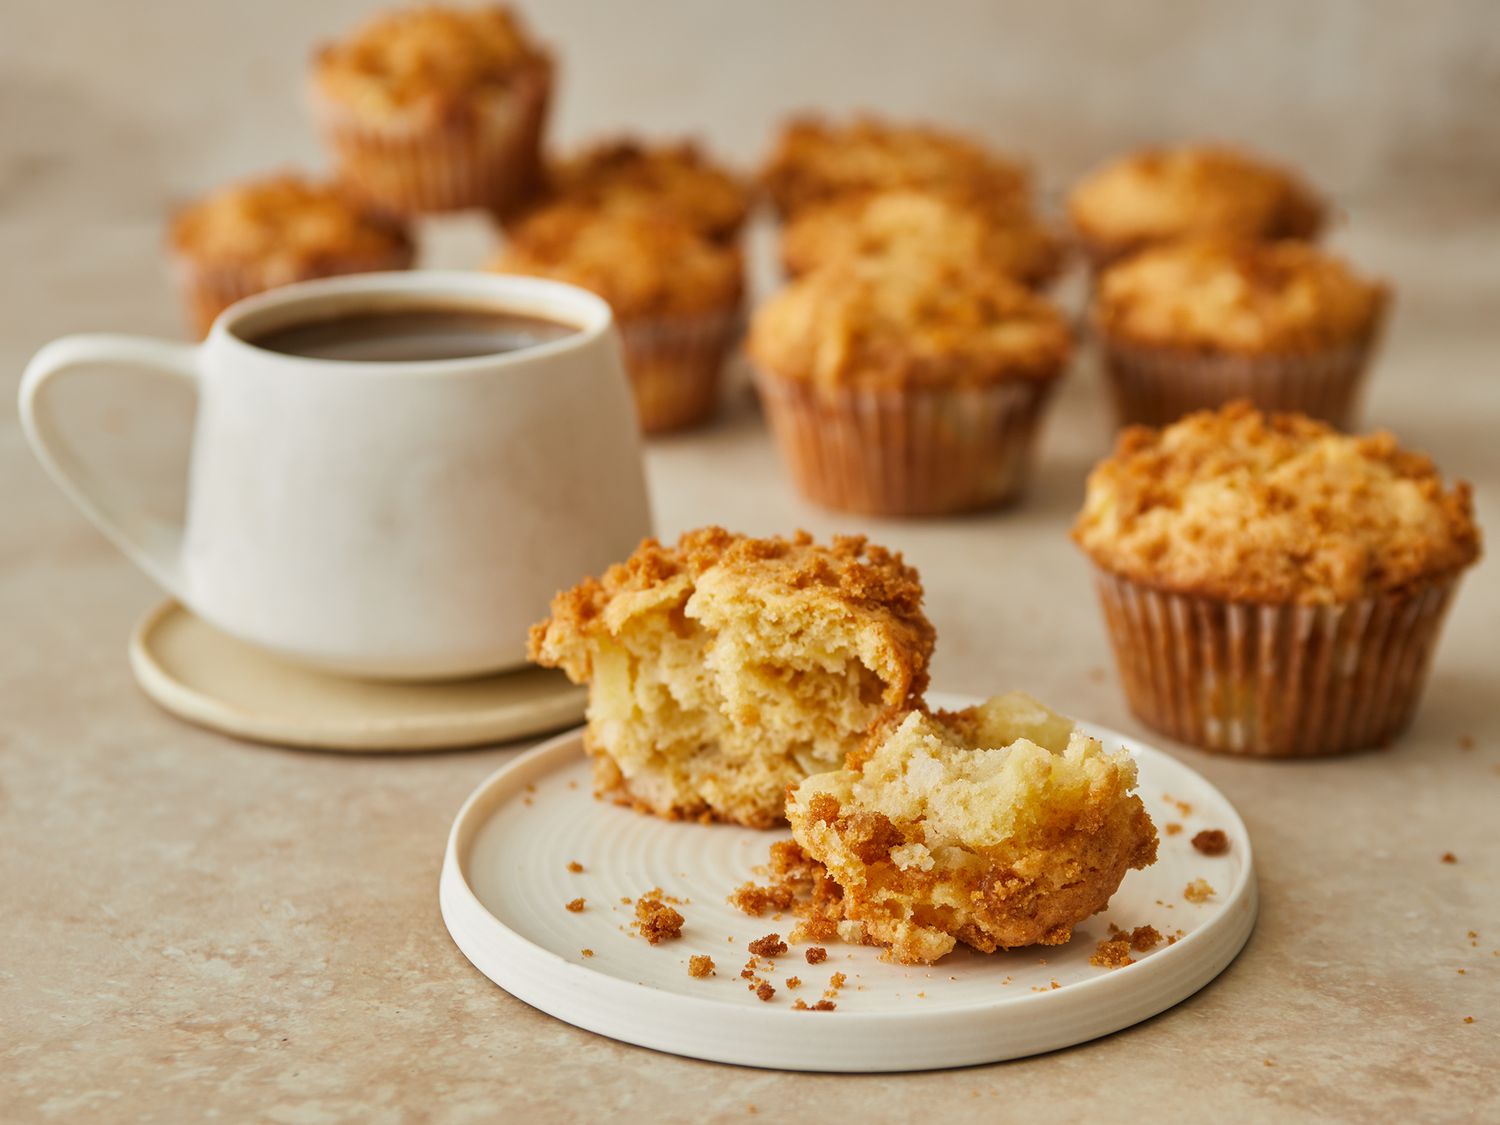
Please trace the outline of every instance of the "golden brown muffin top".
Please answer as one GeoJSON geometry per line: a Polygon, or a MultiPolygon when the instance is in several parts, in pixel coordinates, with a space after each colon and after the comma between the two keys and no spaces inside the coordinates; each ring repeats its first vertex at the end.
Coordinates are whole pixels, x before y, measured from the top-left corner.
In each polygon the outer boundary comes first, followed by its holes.
{"type": "Polygon", "coordinates": [[[1253,239],[1313,238],[1322,225],[1325,206],[1314,192],[1292,172],[1237,149],[1210,145],[1189,145],[1180,147],[1150,149],[1120,158],[1091,172],[1076,184],[1068,199],[1068,212],[1076,229],[1101,257],[1112,257],[1146,245],[1187,236],[1216,235],[1253,239]]]}
{"type": "Polygon", "coordinates": [[[740,303],[744,267],[739,249],[714,242],[686,224],[663,215],[644,211],[613,211],[562,202],[533,212],[508,229],[506,243],[494,266],[497,271],[541,276],[577,285],[601,296],[621,319],[626,319],[732,310],[740,303]]]}
{"type": "Polygon", "coordinates": [[[1050,379],[1061,374],[1071,351],[1070,334],[1062,316],[1052,304],[996,271],[976,265],[962,266],[941,260],[844,258],[809,272],[764,303],[754,315],[748,347],[756,362],[778,376],[829,386],[891,387],[973,385],[1013,378],[1050,379]]]}
{"type": "Polygon", "coordinates": [[[738,232],[749,210],[750,197],[746,186],[735,175],[709,159],[693,141],[651,145],[629,138],[601,142],[552,167],[550,188],[556,198],[604,209],[659,210],[671,214],[713,238],[725,240],[738,232]]]}
{"type": "Polygon", "coordinates": [[[411,252],[411,243],[401,224],[365,209],[335,185],[313,182],[297,174],[287,173],[228,185],[177,212],[170,225],[169,242],[174,251],[201,264],[232,267],[253,266],[273,276],[280,272],[290,279],[305,274],[309,268],[338,267],[352,261],[379,259],[411,252]]]}
{"type": "Polygon", "coordinates": [[[1237,243],[1215,240],[1191,240],[1143,251],[1107,268],[1099,278],[1094,297],[1095,325],[1113,340],[1146,345],[1222,352],[1292,354],[1311,353],[1367,341],[1379,327],[1390,296],[1386,285],[1357,276],[1343,261],[1305,242],[1237,243]]]}
{"type": "Polygon", "coordinates": [[[894,124],[866,115],[841,126],[811,116],[791,121],[784,129],[762,173],[762,181],[776,207],[784,215],[792,215],[810,204],[827,201],[838,196],[896,187],[921,187],[978,193],[998,197],[1019,197],[1027,191],[1028,177],[1024,167],[996,155],[969,138],[927,126],[894,124]]]}
{"type": "Polygon", "coordinates": [[[325,95],[353,109],[370,113],[421,112],[446,117],[470,111],[478,99],[504,92],[522,79],[551,69],[550,55],[528,37],[516,13],[504,4],[462,9],[431,4],[380,13],[346,39],[320,48],[314,58],[314,82],[325,95]]]}
{"type": "Polygon", "coordinates": [[[1099,567],[1137,582],[1175,592],[1246,602],[1329,604],[1413,588],[1460,570],[1477,560],[1481,546],[1467,483],[1458,482],[1448,491],[1427,456],[1403,450],[1388,431],[1352,437],[1301,415],[1264,415],[1242,401],[1216,411],[1195,413],[1160,431],[1136,426],[1123,431],[1113,454],[1089,475],[1084,506],[1072,536],[1099,567]]]}
{"type": "Polygon", "coordinates": [[[984,263],[1028,286],[1042,286],[1056,274],[1061,258],[1060,242],[1022,200],[967,197],[921,189],[902,188],[837,199],[803,209],[784,226],[781,235],[781,255],[786,270],[796,276],[840,256],[901,257],[912,255],[945,257],[959,264],[984,263]]]}
{"type": "Polygon", "coordinates": [[[818,545],[805,530],[785,537],[754,538],[712,526],[684,533],[673,547],[647,538],[626,561],[611,566],[601,578],[588,578],[552,599],[550,618],[532,627],[529,639],[529,659],[564,669],[578,683],[590,678],[588,643],[607,634],[610,604],[648,594],[685,576],[695,584],[710,570],[754,582],[761,589],[785,591],[812,591],[838,605],[854,618],[877,619],[887,627],[896,655],[912,664],[908,695],[917,700],[925,690],[935,631],[922,610],[923,592],[918,572],[898,554],[858,536],[835,536],[829,546],[818,545]]]}

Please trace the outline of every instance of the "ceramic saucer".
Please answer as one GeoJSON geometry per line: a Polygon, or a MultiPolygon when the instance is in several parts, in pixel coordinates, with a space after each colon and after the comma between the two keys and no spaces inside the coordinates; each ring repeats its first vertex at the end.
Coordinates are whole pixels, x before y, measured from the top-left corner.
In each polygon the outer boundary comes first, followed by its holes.
{"type": "Polygon", "coordinates": [[[440,750],[504,742],[576,724],[582,717],[587,693],[556,671],[532,668],[466,680],[431,683],[396,683],[345,678],[300,667],[229,637],[169,600],[148,613],[137,626],[130,643],[131,668],[142,689],[162,707],[185,720],[240,738],[300,748],[362,752],[440,750]]]}

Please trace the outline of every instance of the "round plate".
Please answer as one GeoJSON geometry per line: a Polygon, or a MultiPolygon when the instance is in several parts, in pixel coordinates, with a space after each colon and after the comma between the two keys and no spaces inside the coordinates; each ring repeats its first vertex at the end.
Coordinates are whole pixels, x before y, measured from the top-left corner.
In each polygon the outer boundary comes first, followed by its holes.
{"type": "MultiPolygon", "coordinates": [[[[441,914],[456,944],[482,973],[524,1002],[581,1028],[630,1043],[705,1060],[796,1070],[866,1072],[922,1070],[994,1062],[1068,1046],[1130,1026],[1179,1002],[1207,984],[1233,960],[1253,929],[1258,904],[1250,841],[1236,810],[1206,780],[1168,755],[1112,731],[1084,724],[1108,745],[1125,745],[1138,760],[1141,794],[1162,836],[1157,864],[1128,874],[1106,910],[1077,927],[1070,944],[982,955],[961,947],[932,967],[882,962],[875,948],[830,944],[826,961],[814,967],[794,945],[765,976],[777,989],[769,1003],[759,1000],[740,977],[748,942],[775,930],[784,937],[793,920],[749,917],[728,905],[725,898],[767,860],[768,845],[787,833],[665,821],[594,800],[579,731],[563,735],[519,757],[486,780],[462,806],[450,834],[440,885],[441,914]],[[683,937],[654,946],[632,933],[633,907],[624,903],[657,886],[683,901],[683,937]],[[1088,962],[1110,921],[1127,930],[1146,923],[1178,940],[1134,955],[1136,963],[1109,971],[1088,962]],[[1231,840],[1228,854],[1210,859],[1191,848],[1191,837],[1202,828],[1222,828],[1231,840]],[[793,1010],[793,1000],[818,1001],[836,970],[848,977],[832,1012],[793,1010]],[[686,962],[694,953],[713,957],[716,976],[689,977],[686,962]],[[1185,887],[1201,877],[1217,891],[1201,905],[1185,901],[1185,887]],[[581,896],[586,908],[573,914],[564,905],[581,896]],[[794,991],[784,981],[795,974],[803,983],[794,991]]],[[[963,706],[973,700],[932,697],[937,706],[963,706]]]]}
{"type": "Polygon", "coordinates": [[[129,643],[131,666],[138,683],[151,698],[176,716],[236,737],[293,747],[360,752],[438,750],[497,743],[556,729],[578,722],[585,711],[586,689],[572,684],[559,672],[533,668],[468,680],[408,684],[338,677],[294,665],[234,639],[209,626],[172,600],[145,615],[129,643]]]}

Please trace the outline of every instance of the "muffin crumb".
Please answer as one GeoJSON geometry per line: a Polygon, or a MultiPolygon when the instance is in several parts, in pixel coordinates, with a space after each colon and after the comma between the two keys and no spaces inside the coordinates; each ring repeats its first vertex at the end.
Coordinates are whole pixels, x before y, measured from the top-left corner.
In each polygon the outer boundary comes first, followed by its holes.
{"type": "Polygon", "coordinates": [[[570,901],[565,904],[565,908],[570,912],[577,913],[581,912],[585,909],[586,903],[584,898],[580,897],[570,901]]]}
{"type": "Polygon", "coordinates": [[[1192,847],[1203,855],[1212,857],[1226,854],[1230,848],[1230,842],[1227,835],[1223,830],[1215,829],[1206,829],[1197,833],[1191,840],[1192,847]]]}
{"type": "Polygon", "coordinates": [[[1198,904],[1205,902],[1216,894],[1215,890],[1206,880],[1199,878],[1189,883],[1184,890],[1184,897],[1188,902],[1198,904]]]}
{"type": "Polygon", "coordinates": [[[767,981],[762,980],[755,988],[755,995],[763,1002],[769,1002],[775,994],[775,988],[767,981]]]}
{"type": "Polygon", "coordinates": [[[567,865],[567,870],[571,873],[578,874],[583,873],[585,869],[582,864],[575,860],[572,860],[567,865]]]}
{"type": "Polygon", "coordinates": [[[1458,861],[1456,855],[1451,852],[1445,852],[1441,857],[1441,862],[1445,864],[1456,864],[1458,861]]]}
{"type": "Polygon", "coordinates": [[[641,897],[635,905],[638,933],[653,945],[666,941],[680,938],[685,919],[683,915],[654,894],[641,897]]]}
{"type": "Polygon", "coordinates": [[[765,957],[773,957],[787,952],[788,948],[787,944],[781,940],[779,933],[771,933],[749,942],[747,949],[755,955],[765,957]]]}
{"type": "Polygon", "coordinates": [[[594,950],[587,948],[581,949],[581,955],[586,958],[591,958],[595,956],[594,950]]]}
{"type": "Polygon", "coordinates": [[[824,961],[827,957],[827,951],[824,947],[814,946],[807,949],[804,956],[808,964],[816,964],[824,961]]]}
{"type": "Polygon", "coordinates": [[[688,970],[689,975],[694,978],[703,978],[717,974],[715,963],[710,956],[700,954],[689,957],[688,970]]]}

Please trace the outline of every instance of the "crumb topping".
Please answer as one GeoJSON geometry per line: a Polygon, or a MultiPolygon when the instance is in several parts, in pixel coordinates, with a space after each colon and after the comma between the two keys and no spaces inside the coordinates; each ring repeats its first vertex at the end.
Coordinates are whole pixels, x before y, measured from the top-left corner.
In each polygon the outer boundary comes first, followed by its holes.
{"type": "Polygon", "coordinates": [[[1377,334],[1391,295],[1387,285],[1358,276],[1344,261],[1307,243],[1288,241],[1262,243],[1197,240],[1168,244],[1139,253],[1105,269],[1096,287],[1093,311],[1094,324],[1112,341],[1145,346],[1246,355],[1301,355],[1366,344],[1377,334]]]}
{"type": "Polygon", "coordinates": [[[787,216],[811,204],[846,195],[894,187],[916,187],[1013,197],[1026,192],[1029,178],[1023,166],[991,152],[972,139],[928,126],[897,124],[867,116],[839,125],[812,116],[793,120],[783,130],[762,173],[762,181],[776,208],[787,216]]]}
{"type": "Polygon", "coordinates": [[[815,270],[782,289],[755,312],[747,347],[754,361],[778,376],[829,386],[889,387],[971,385],[1016,378],[1047,380],[1060,376],[1071,353],[1071,337],[1063,316],[1051,303],[995,270],[974,265],[964,267],[937,260],[921,263],[875,258],[843,258],[815,270]]]}
{"type": "Polygon", "coordinates": [[[722,240],[732,237],[742,226],[749,208],[749,193],[739,178],[713,161],[692,141],[651,145],[631,137],[600,142],[553,167],[550,176],[553,197],[604,210],[660,211],[676,217],[711,238],[722,240]]]}
{"type": "Polygon", "coordinates": [[[681,220],[658,211],[604,208],[564,201],[533,210],[508,229],[505,247],[492,266],[496,271],[543,277],[579,286],[601,296],[622,320],[735,310],[743,290],[743,260],[737,247],[714,242],[681,220]]]}
{"type": "Polygon", "coordinates": [[[345,272],[365,260],[369,268],[390,267],[393,257],[404,257],[409,265],[413,246],[402,224],[367,210],[336,185],[316,182],[291,173],[231,184],[176,213],[168,236],[173,249],[196,262],[226,267],[254,266],[277,284],[324,272],[345,272]]]}
{"type": "Polygon", "coordinates": [[[419,111],[450,119],[460,115],[480,98],[503,92],[534,75],[551,73],[550,56],[529,38],[515,12],[502,4],[466,10],[430,4],[383,13],[366,23],[347,39],[321,48],[314,58],[315,82],[324,95],[366,112],[419,111]]]}
{"type": "Polygon", "coordinates": [[[652,945],[680,938],[685,919],[681,913],[664,902],[655,893],[639,897],[635,904],[636,925],[639,933],[652,945]]]}
{"type": "Polygon", "coordinates": [[[1055,275],[1061,262],[1061,244],[1052,231],[1034,214],[1025,201],[991,196],[963,196],[929,190],[907,188],[836,199],[804,210],[783,227],[780,238],[782,261],[788,272],[796,276],[844,256],[872,257],[921,262],[935,258],[965,266],[984,264],[1030,287],[1042,285],[1055,275]]]}
{"type": "Polygon", "coordinates": [[[1220,856],[1226,854],[1230,848],[1230,842],[1227,835],[1223,830],[1215,829],[1206,829],[1195,834],[1191,841],[1192,847],[1203,855],[1210,856],[1220,856]]]}
{"type": "Polygon", "coordinates": [[[712,957],[705,955],[693,955],[689,958],[688,969],[689,975],[694,978],[704,978],[715,974],[716,967],[712,957]]]}
{"type": "Polygon", "coordinates": [[[1481,552],[1469,486],[1461,481],[1447,490],[1429,457],[1402,449],[1388,431],[1352,437],[1299,415],[1265,416],[1243,402],[1190,416],[1160,431],[1136,426],[1121,433],[1113,456],[1098,464],[1088,478],[1084,507],[1072,536],[1099,567],[1137,582],[1170,590],[1248,602],[1333,604],[1375,594],[1407,591],[1470,566],[1481,552]]]}
{"type": "Polygon", "coordinates": [[[1324,206],[1312,190],[1291,172],[1243,151],[1212,145],[1191,145],[1168,149],[1151,149],[1118,159],[1091,172],[1074,187],[1068,198],[1068,211],[1075,228],[1109,257],[1144,245],[1194,235],[1223,235],[1254,239],[1312,238],[1322,225],[1324,206]]]}

